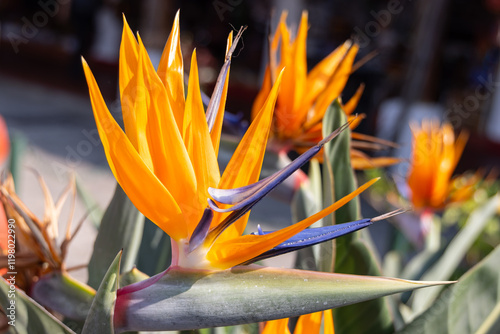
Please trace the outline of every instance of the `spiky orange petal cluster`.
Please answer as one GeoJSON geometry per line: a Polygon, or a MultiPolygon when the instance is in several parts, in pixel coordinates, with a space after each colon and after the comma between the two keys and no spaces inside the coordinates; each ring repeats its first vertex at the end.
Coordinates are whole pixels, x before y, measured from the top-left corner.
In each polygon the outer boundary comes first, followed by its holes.
{"type": "MultiPolygon", "coordinates": [[[[284,68],[283,82],[278,99],[273,124],[273,135],[286,146],[294,145],[296,150],[300,153],[306,150],[310,144],[322,139],[322,120],[328,108],[335,99],[339,98],[354,68],[354,61],[359,49],[358,45],[349,40],[337,48],[307,73],[306,43],[308,24],[308,12],[303,12],[295,40],[290,39],[291,33],[286,24],[287,13],[283,12],[275,33],[270,39],[270,46],[269,63],[266,69],[262,87],[254,102],[252,112],[253,118],[258,112],[277,77],[277,73],[284,68]]],[[[351,160],[353,168],[363,169],[387,166],[400,162],[400,159],[391,158],[373,159],[356,148],[352,148],[351,160]]],[[[351,115],[355,109],[365,88],[362,84],[351,99],[343,107],[347,116],[351,115]]],[[[369,143],[376,142],[376,138],[365,136],[361,140],[369,143]]],[[[351,129],[355,129],[363,117],[358,117],[356,121],[352,123],[351,129]]],[[[318,153],[318,158],[322,160],[322,155],[318,153]]]]}
{"type": "Polygon", "coordinates": [[[461,132],[456,139],[452,126],[448,122],[441,126],[435,122],[424,120],[421,127],[412,123],[413,141],[413,149],[410,168],[408,174],[408,185],[411,191],[411,202],[415,208],[428,208],[439,209],[451,201],[452,180],[451,178],[465,146],[468,136],[465,132],[461,132]]]}

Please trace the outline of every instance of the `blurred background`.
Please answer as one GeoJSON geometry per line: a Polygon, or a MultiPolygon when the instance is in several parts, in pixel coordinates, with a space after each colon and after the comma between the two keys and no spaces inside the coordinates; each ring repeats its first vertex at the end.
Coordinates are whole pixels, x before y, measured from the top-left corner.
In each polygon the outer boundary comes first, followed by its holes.
{"type": "MultiPolygon", "coordinates": [[[[296,27],[302,10],[308,10],[310,26],[307,45],[308,65],[312,67],[348,38],[355,38],[360,45],[359,59],[377,54],[352,74],[343,95],[347,100],[362,82],[366,87],[357,111],[368,114],[358,130],[399,142],[401,147],[395,155],[407,158],[410,150],[409,122],[431,116],[451,123],[456,130],[467,129],[471,136],[457,171],[482,168],[491,169],[500,165],[500,86],[499,76],[500,42],[500,1],[432,0],[411,1],[397,0],[264,1],[224,0],[205,1],[119,0],[0,0],[0,113],[5,119],[16,146],[25,147],[21,165],[36,168],[45,178],[56,196],[66,184],[70,173],[75,170],[85,190],[104,208],[111,197],[115,182],[110,172],[96,131],[80,60],[81,54],[89,62],[110,109],[118,114],[120,109],[117,93],[118,58],[123,12],[133,31],[139,31],[153,60],[158,60],[169,33],[176,11],[180,8],[181,42],[186,60],[196,46],[200,68],[200,79],[205,92],[210,96],[223,60],[227,35],[231,29],[248,26],[231,65],[227,111],[248,120],[253,100],[259,90],[267,58],[267,40],[283,9],[288,9],[288,24],[296,27]]],[[[20,195],[35,212],[41,216],[43,205],[34,175],[23,168],[18,183],[20,195]]],[[[95,231],[88,223],[69,253],[69,266],[87,263],[95,231]]],[[[282,205],[283,215],[276,213],[276,218],[286,224],[289,220],[288,206],[282,205]]],[[[406,167],[403,162],[391,172],[404,176],[406,167]]],[[[77,215],[83,215],[86,209],[81,203],[77,215]]]]}

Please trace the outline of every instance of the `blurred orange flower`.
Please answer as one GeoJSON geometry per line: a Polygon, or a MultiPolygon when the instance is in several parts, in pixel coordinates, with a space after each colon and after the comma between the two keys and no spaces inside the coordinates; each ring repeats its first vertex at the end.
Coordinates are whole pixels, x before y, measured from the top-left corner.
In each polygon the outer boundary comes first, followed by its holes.
{"type": "Polygon", "coordinates": [[[463,183],[458,187],[452,176],[468,139],[468,134],[463,131],[456,138],[452,127],[448,122],[441,126],[434,122],[425,119],[420,127],[415,124],[411,125],[413,136],[413,149],[407,181],[410,191],[410,199],[415,209],[440,209],[449,203],[465,200],[471,196],[474,190],[474,185],[478,181],[478,177],[469,178],[467,182],[463,183]]]}
{"type": "MultiPolygon", "coordinates": [[[[285,68],[282,82],[276,105],[273,123],[272,134],[287,151],[292,146],[300,153],[304,151],[322,138],[322,120],[330,105],[340,96],[351,74],[357,66],[354,61],[359,49],[358,45],[349,40],[337,48],[321,61],[308,74],[307,65],[306,43],[308,24],[308,14],[304,11],[297,31],[296,38],[292,40],[290,31],[286,24],[287,12],[283,12],[275,33],[270,38],[269,64],[266,69],[262,87],[255,100],[252,109],[252,118],[256,118],[280,72],[285,68]]],[[[354,168],[361,169],[386,166],[398,163],[400,159],[383,157],[371,158],[358,149],[380,149],[393,144],[373,137],[352,132],[351,137],[357,141],[352,141],[351,156],[351,162],[354,168]]],[[[361,85],[350,101],[341,106],[350,120],[354,118],[352,114],[360,100],[365,85],[361,85]]],[[[350,124],[351,130],[358,126],[364,116],[360,116],[350,124]]]]}

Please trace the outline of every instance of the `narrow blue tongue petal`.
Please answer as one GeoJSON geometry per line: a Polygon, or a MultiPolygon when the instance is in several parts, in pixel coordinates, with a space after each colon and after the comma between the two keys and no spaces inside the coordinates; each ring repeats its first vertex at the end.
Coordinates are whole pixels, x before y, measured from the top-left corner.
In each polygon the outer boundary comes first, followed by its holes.
{"type": "MultiPolygon", "coordinates": [[[[257,261],[291,252],[336,238],[356,231],[366,227],[374,222],[370,219],[363,219],[357,221],[346,223],[322,227],[306,229],[292,237],[286,241],[273,248],[246,262],[243,264],[249,264],[257,261]]],[[[274,232],[272,231],[262,231],[259,225],[257,233],[251,233],[255,235],[264,235],[274,232]]]]}

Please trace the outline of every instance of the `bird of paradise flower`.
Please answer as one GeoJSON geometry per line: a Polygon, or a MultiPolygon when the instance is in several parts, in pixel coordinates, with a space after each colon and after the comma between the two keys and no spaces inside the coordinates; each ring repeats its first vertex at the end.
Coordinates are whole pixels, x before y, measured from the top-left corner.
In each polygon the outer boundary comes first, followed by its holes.
{"type": "Polygon", "coordinates": [[[476,178],[472,178],[466,185],[457,189],[454,185],[452,176],[467,142],[468,134],[463,131],[456,138],[453,128],[450,123],[445,123],[441,126],[436,122],[424,120],[420,127],[416,124],[412,124],[411,128],[413,135],[413,148],[410,167],[407,178],[409,190],[409,196],[414,208],[420,210],[425,209],[438,210],[450,203],[462,201],[470,197],[474,190],[473,186],[477,182],[476,178]]]}
{"type": "Polygon", "coordinates": [[[468,176],[464,175],[452,177],[468,139],[468,134],[463,130],[456,137],[453,128],[448,122],[439,126],[439,122],[424,119],[420,126],[414,122],[410,125],[412,132],[412,151],[410,159],[410,165],[407,176],[406,183],[399,183],[400,192],[411,204],[415,210],[415,215],[399,219],[402,231],[415,245],[421,246],[433,226],[437,227],[434,223],[434,213],[443,209],[450,204],[465,201],[472,196],[481,177],[480,172],[468,176]]]}
{"type": "Polygon", "coordinates": [[[323,230],[306,242],[300,238],[285,247],[284,242],[349,201],[377,180],[372,180],[320,212],[296,224],[272,233],[261,232],[251,235],[243,235],[250,209],[270,191],[316,154],[324,144],[346,128],[348,124],[321,141],[285,168],[263,180],[258,181],[267,141],[271,128],[274,106],[283,74],[279,73],[275,83],[222,175],[219,170],[217,159],[231,57],[241,33],[232,42],[232,32],[229,36],[225,61],[206,112],[202,106],[195,50],[192,55],[187,94],[184,98],[183,63],[179,35],[179,12],[177,14],[157,71],[153,67],[140,37],[136,39],[125,20],[120,50],[119,81],[124,127],[123,131],[108,110],[90,68],[83,59],[83,64],[97,126],[110,167],[117,180],[136,207],[171,237],[173,254],[172,266],[200,269],[224,269],[297,249],[318,242],[359,229],[370,224],[372,220],[365,219],[340,232],[334,227],[327,233],[323,230]]]}
{"type": "MultiPolygon", "coordinates": [[[[322,139],[322,120],[329,107],[342,93],[351,73],[359,66],[353,63],[359,49],[358,45],[349,40],[333,51],[319,63],[308,73],[307,68],[306,45],[308,22],[308,12],[303,12],[295,39],[292,40],[290,31],[286,24],[287,12],[283,12],[275,33],[270,38],[269,63],[266,69],[262,87],[253,104],[252,113],[254,118],[262,107],[273,85],[276,81],[279,72],[286,68],[283,75],[283,82],[277,101],[272,133],[281,147],[287,152],[292,147],[299,152],[303,152],[314,143],[322,139]]],[[[371,158],[359,149],[382,149],[388,146],[394,146],[394,143],[359,133],[350,133],[353,140],[351,150],[351,163],[354,169],[362,169],[386,166],[400,162],[400,159],[385,157],[371,158]]],[[[364,89],[364,85],[360,85],[353,97],[346,103],[341,106],[348,117],[353,120],[353,113],[360,99],[364,89]]],[[[356,128],[364,117],[363,114],[350,124],[351,130],[356,128]]]]}

